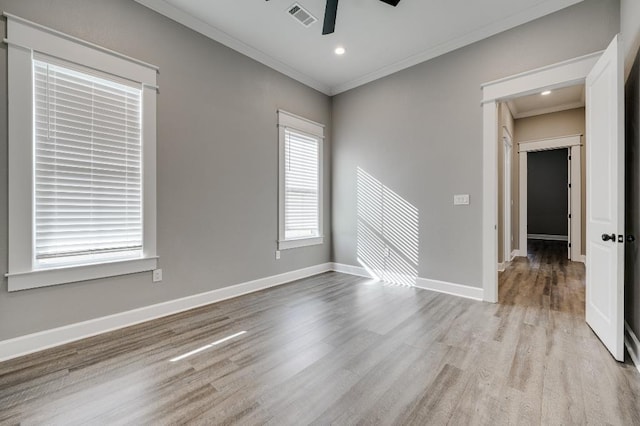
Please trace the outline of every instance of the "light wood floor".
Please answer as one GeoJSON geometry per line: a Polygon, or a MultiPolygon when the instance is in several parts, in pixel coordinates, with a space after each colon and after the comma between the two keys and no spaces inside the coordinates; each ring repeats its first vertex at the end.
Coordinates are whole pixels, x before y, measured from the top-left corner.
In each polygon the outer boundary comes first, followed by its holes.
{"type": "Polygon", "coordinates": [[[272,424],[489,424],[640,424],[640,375],[630,363],[616,364],[584,322],[584,267],[562,259],[563,253],[556,244],[533,245],[530,258],[517,260],[501,275],[500,304],[494,305],[416,289],[386,285],[334,272],[77,342],[0,364],[0,424],[272,424]],[[169,360],[242,331],[246,333],[178,361],[169,360]]]}

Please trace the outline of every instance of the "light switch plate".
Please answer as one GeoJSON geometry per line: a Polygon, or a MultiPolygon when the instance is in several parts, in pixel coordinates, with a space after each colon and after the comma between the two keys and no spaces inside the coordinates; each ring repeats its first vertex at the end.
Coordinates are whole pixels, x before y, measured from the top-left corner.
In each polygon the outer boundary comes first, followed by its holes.
{"type": "Polygon", "coordinates": [[[470,198],[469,194],[456,194],[458,195],[454,195],[454,205],[469,205],[470,203],[470,198]]]}
{"type": "Polygon", "coordinates": [[[161,282],[162,280],[162,269],[157,269],[152,271],[152,281],[155,282],[161,282]]]}

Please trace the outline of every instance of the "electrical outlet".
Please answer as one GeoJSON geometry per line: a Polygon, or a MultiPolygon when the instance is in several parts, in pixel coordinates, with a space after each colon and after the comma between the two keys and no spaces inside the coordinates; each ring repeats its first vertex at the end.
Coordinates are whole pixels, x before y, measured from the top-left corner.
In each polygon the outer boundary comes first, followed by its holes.
{"type": "Polygon", "coordinates": [[[458,195],[454,195],[454,205],[469,205],[470,203],[470,199],[469,194],[460,194],[458,195]]]}
{"type": "Polygon", "coordinates": [[[152,281],[155,282],[161,282],[162,280],[162,269],[157,269],[152,271],[152,281]]]}
{"type": "Polygon", "coordinates": [[[280,260],[281,256],[281,254],[280,250],[276,250],[275,253],[275,258],[276,260],[280,260]]]}

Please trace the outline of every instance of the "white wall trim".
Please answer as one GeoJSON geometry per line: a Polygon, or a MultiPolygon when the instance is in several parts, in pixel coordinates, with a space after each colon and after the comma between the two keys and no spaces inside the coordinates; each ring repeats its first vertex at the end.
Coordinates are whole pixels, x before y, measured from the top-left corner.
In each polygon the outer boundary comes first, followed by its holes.
{"type": "Polygon", "coordinates": [[[568,242],[568,236],[566,235],[541,234],[528,234],[527,237],[529,239],[543,240],[550,241],[563,241],[568,242]]]}
{"type": "MultiPolygon", "coordinates": [[[[512,211],[513,207],[512,196],[512,175],[513,141],[512,136],[505,125],[502,129],[503,135],[503,227],[502,231],[503,235],[503,263],[508,262],[508,258],[512,250],[513,235],[512,228],[512,211]]],[[[503,268],[498,270],[504,270],[504,264],[503,268]]]]}
{"type": "MultiPolygon", "coordinates": [[[[596,52],[591,54],[565,61],[486,83],[481,86],[483,94],[482,102],[483,112],[483,200],[482,233],[483,237],[482,254],[484,300],[490,302],[497,303],[498,285],[498,279],[496,266],[498,262],[497,243],[497,196],[498,192],[497,161],[498,122],[496,110],[497,101],[539,92],[543,89],[551,89],[565,87],[585,82],[586,77],[603,52],[596,52]]],[[[522,255],[526,255],[526,240],[524,247],[521,240],[519,249],[522,255]]]]}
{"type": "MultiPolygon", "coordinates": [[[[569,148],[572,160],[568,162],[568,174],[571,187],[568,197],[568,208],[571,215],[570,221],[569,237],[571,241],[570,256],[571,261],[580,261],[582,244],[582,192],[581,188],[583,171],[581,162],[582,134],[572,135],[531,141],[519,142],[519,149],[519,223],[520,249],[526,257],[527,238],[530,238],[527,230],[528,226],[528,161],[527,157],[529,152],[533,152],[563,148],[569,148]]],[[[549,238],[535,238],[544,240],[549,238]]]]}
{"type": "Polygon", "coordinates": [[[499,100],[506,100],[541,92],[542,89],[553,90],[584,83],[587,75],[604,51],[600,51],[570,59],[503,78],[482,84],[483,94],[483,102],[487,102],[499,100]]]}
{"type": "Polygon", "coordinates": [[[333,270],[331,262],[317,265],[243,283],[153,305],[143,307],[111,315],[1,341],[0,342],[0,361],[3,361],[107,332],[203,306],[283,284],[333,270]]]}
{"type": "Polygon", "coordinates": [[[528,189],[528,159],[527,152],[519,152],[518,158],[519,164],[519,186],[518,190],[519,204],[519,211],[518,209],[519,217],[519,250],[527,257],[528,249],[527,237],[528,233],[527,231],[528,223],[528,205],[527,207],[528,197],[527,193],[528,189]]]}
{"type": "Polygon", "coordinates": [[[582,134],[577,134],[575,135],[571,135],[535,140],[518,142],[519,152],[532,152],[572,147],[581,145],[582,134]]]}
{"type": "MultiPolygon", "coordinates": [[[[84,46],[113,56],[151,69],[157,72],[159,71],[159,67],[121,53],[87,41],[44,26],[20,17],[7,12],[1,13],[4,17],[20,23],[25,26],[33,28],[35,31],[47,33],[76,44],[84,46]]],[[[16,43],[23,48],[27,48],[24,38],[16,40],[16,43]]],[[[5,39],[4,42],[8,44],[12,44],[13,40],[5,39]]]]}
{"type": "Polygon", "coordinates": [[[627,349],[634,364],[640,373],[640,341],[631,328],[625,320],[625,346],[627,349]]]}
{"type": "MultiPolygon", "coordinates": [[[[333,271],[368,278],[373,278],[363,267],[329,262],[280,274],[177,299],[85,321],[5,340],[0,342],[0,362],[115,330],[174,314],[280,285],[326,272],[333,271]]],[[[483,289],[431,279],[417,278],[416,288],[418,288],[480,301],[483,301],[483,289]]]]}
{"type": "Polygon", "coordinates": [[[278,175],[278,250],[284,250],[316,245],[324,244],[324,166],[325,162],[324,155],[324,149],[325,125],[315,122],[311,120],[279,109],[277,113],[278,133],[278,175]],[[287,239],[285,229],[286,218],[285,213],[286,193],[285,189],[286,173],[286,137],[287,127],[303,133],[316,140],[318,148],[317,168],[318,174],[317,214],[318,220],[318,234],[307,238],[287,239]]]}
{"type": "Polygon", "coordinates": [[[139,273],[151,271],[157,268],[158,261],[158,257],[144,258],[118,260],[94,264],[31,271],[22,273],[4,274],[8,279],[7,290],[10,292],[55,285],[86,281],[94,279],[139,273]]]}
{"type": "Polygon", "coordinates": [[[520,251],[517,249],[515,249],[511,252],[510,261],[513,261],[515,257],[521,256],[520,255],[520,251]]]}
{"type": "MultiPolygon", "coordinates": [[[[470,299],[481,301],[484,300],[483,289],[474,287],[437,280],[417,277],[415,287],[418,288],[470,299]]],[[[362,267],[337,263],[333,263],[333,270],[337,272],[368,278],[375,279],[372,275],[368,273],[366,269],[362,267]]]]}
{"type": "Polygon", "coordinates": [[[421,278],[417,278],[416,287],[423,289],[451,295],[479,301],[483,301],[484,297],[484,293],[482,288],[473,287],[465,285],[458,284],[436,280],[421,278]]]}
{"type": "Polygon", "coordinates": [[[332,270],[336,272],[368,278],[375,278],[367,272],[365,268],[357,266],[350,265],[338,263],[333,263],[332,270]]]}
{"type": "Polygon", "coordinates": [[[483,191],[482,214],[482,234],[483,238],[482,245],[483,278],[484,300],[491,303],[498,303],[498,272],[496,266],[498,262],[498,165],[498,103],[494,100],[483,104],[483,191]]]}
{"type": "Polygon", "coordinates": [[[157,67],[18,17],[5,13],[7,29],[8,84],[11,88],[8,94],[8,147],[9,169],[8,202],[9,223],[8,244],[9,248],[7,283],[8,291],[20,290],[153,270],[157,265],[156,223],[156,133],[157,67]],[[34,223],[35,219],[34,144],[24,142],[34,140],[34,106],[33,65],[34,55],[41,54],[52,57],[56,60],[67,62],[121,79],[127,79],[129,84],[142,89],[142,213],[142,258],[134,260],[103,262],[99,264],[76,264],[68,268],[46,268],[36,264],[34,223]]]}
{"type": "Polygon", "coordinates": [[[505,270],[507,262],[501,262],[500,264],[499,262],[497,268],[499,272],[503,272],[505,270]]]}

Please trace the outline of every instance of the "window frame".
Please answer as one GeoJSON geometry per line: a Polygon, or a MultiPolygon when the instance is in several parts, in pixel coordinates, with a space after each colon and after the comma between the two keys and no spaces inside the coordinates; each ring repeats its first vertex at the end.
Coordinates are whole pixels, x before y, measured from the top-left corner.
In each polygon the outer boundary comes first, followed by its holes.
{"type": "Polygon", "coordinates": [[[9,221],[9,251],[8,292],[148,271],[156,269],[158,260],[156,249],[156,127],[157,67],[9,14],[3,13],[7,20],[8,70],[8,128],[9,188],[8,199],[9,221]],[[34,101],[33,62],[40,54],[91,70],[95,70],[98,75],[110,75],[117,79],[124,79],[139,85],[142,92],[142,170],[143,248],[141,257],[59,266],[48,268],[38,267],[35,258],[35,231],[34,124],[34,101]]]}
{"type": "Polygon", "coordinates": [[[279,144],[278,179],[279,183],[278,196],[278,250],[285,250],[316,245],[320,245],[324,243],[323,213],[324,209],[324,186],[323,177],[324,155],[323,150],[325,125],[310,120],[282,110],[277,111],[278,122],[279,144]],[[305,135],[317,138],[318,142],[318,236],[292,239],[285,239],[285,175],[286,171],[285,166],[285,130],[288,128],[305,134],[305,135]]]}

